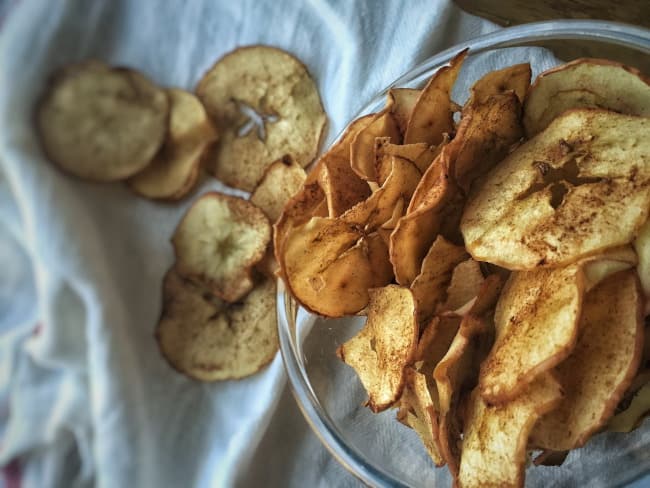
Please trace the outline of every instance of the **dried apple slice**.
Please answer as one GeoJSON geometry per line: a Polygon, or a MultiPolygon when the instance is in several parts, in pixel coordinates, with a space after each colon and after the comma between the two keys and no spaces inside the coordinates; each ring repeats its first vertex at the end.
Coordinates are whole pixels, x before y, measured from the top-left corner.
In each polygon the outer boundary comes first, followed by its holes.
{"type": "Polygon", "coordinates": [[[350,147],[350,166],[356,175],[363,180],[373,181],[377,181],[377,176],[375,172],[375,139],[379,137],[387,137],[394,143],[401,143],[401,137],[395,121],[389,107],[377,114],[370,124],[358,132],[351,142],[350,147]]]}
{"type": "Polygon", "coordinates": [[[390,138],[377,138],[375,142],[375,173],[377,183],[381,186],[389,176],[392,169],[392,156],[403,158],[413,163],[421,158],[424,153],[428,152],[429,147],[426,143],[410,144],[405,145],[392,143],[390,138]]]}
{"type": "Polygon", "coordinates": [[[467,48],[455,56],[450,62],[449,66],[442,67],[434,74],[422,91],[411,112],[404,136],[404,143],[407,144],[424,142],[434,146],[441,143],[445,133],[449,134],[454,131],[453,111],[451,97],[451,91],[467,53],[467,48]]]}
{"type": "Polygon", "coordinates": [[[178,200],[187,194],[194,186],[198,178],[201,160],[206,150],[217,138],[217,133],[202,104],[195,95],[180,89],[167,89],[170,105],[169,129],[163,147],[146,168],[128,180],[129,187],[137,193],[148,198],[157,199],[178,200]]]}
{"type": "Polygon", "coordinates": [[[485,280],[482,272],[479,263],[470,258],[457,264],[453,270],[446,293],[446,299],[440,308],[441,311],[453,311],[458,309],[469,302],[478,295],[485,280]]]}
{"type": "Polygon", "coordinates": [[[580,320],[580,336],[570,356],[556,368],[555,373],[565,392],[564,397],[556,409],[540,419],[531,434],[531,444],[537,447],[559,451],[583,446],[591,436],[606,424],[636,374],[642,356],[643,340],[643,328],[641,291],[634,270],[629,270],[609,276],[586,295],[580,320]]]}
{"type": "Polygon", "coordinates": [[[513,91],[522,104],[530,86],[531,76],[531,68],[529,63],[521,63],[498,70],[491,71],[485,75],[471,87],[470,91],[471,97],[474,101],[483,101],[491,96],[509,91],[513,91]]]}
{"type": "Polygon", "coordinates": [[[321,158],[320,164],[322,164],[318,177],[318,181],[325,194],[328,207],[329,217],[338,217],[358,203],[363,201],[369,197],[371,192],[367,183],[362,179],[351,169],[349,158],[333,155],[326,155],[321,158]]]}
{"type": "Polygon", "coordinates": [[[547,129],[517,148],[485,178],[479,190],[469,200],[465,208],[460,227],[469,253],[477,260],[490,262],[509,269],[525,270],[543,266],[562,266],[588,255],[631,242],[648,217],[650,209],[650,165],[644,164],[650,151],[650,140],[645,135],[650,127],[648,119],[598,110],[572,110],[555,119],[547,129]]]}
{"type": "Polygon", "coordinates": [[[422,90],[405,88],[392,88],[388,93],[389,100],[387,104],[389,106],[401,135],[405,134],[408,121],[415,105],[420,95],[422,90]]]}
{"type": "Polygon", "coordinates": [[[526,386],[542,372],[551,369],[569,355],[576,341],[584,287],[583,275],[579,266],[575,265],[565,268],[513,273],[507,281],[497,304],[494,318],[496,334],[494,346],[481,366],[479,387],[482,397],[491,404],[504,404],[518,396],[526,386]]]}
{"type": "Polygon", "coordinates": [[[104,182],[126,179],[147,167],[162,145],[167,131],[169,108],[167,94],[144,76],[134,70],[110,67],[99,61],[87,61],[67,66],[54,75],[36,110],[36,123],[41,143],[48,158],[65,172],[86,180],[104,182]]]}
{"type": "Polygon", "coordinates": [[[366,324],[359,333],[339,347],[337,353],[342,361],[354,368],[369,396],[367,404],[373,412],[382,411],[394,404],[401,395],[405,382],[405,369],[412,360],[415,352],[418,330],[415,312],[415,302],[409,289],[395,285],[369,290],[369,299],[366,324]]]}
{"type": "Polygon", "coordinates": [[[250,202],[259,207],[267,216],[271,222],[277,221],[280,216],[287,201],[300,190],[306,179],[306,174],[303,168],[299,165],[289,156],[285,156],[284,158],[273,163],[267,168],[260,182],[251,195],[250,202]]]}
{"type": "Polygon", "coordinates": [[[544,373],[525,389],[516,399],[501,406],[491,406],[485,402],[477,390],[473,391],[470,400],[463,440],[461,459],[457,484],[461,488],[493,486],[523,487],[526,458],[526,450],[529,433],[539,418],[556,407],[563,395],[559,383],[548,373],[544,373]]]}
{"type": "Polygon", "coordinates": [[[625,433],[630,432],[638,427],[643,420],[650,414],[650,383],[647,383],[636,392],[632,398],[628,407],[624,410],[618,413],[609,419],[607,430],[613,432],[621,432],[625,433]]]}
{"type": "Polygon", "coordinates": [[[633,243],[638,259],[637,271],[646,299],[650,299],[650,221],[647,221],[639,230],[633,243]]]}
{"type": "Polygon", "coordinates": [[[304,167],[311,163],[316,156],[321,136],[326,124],[326,117],[316,85],[303,64],[292,55],[274,47],[258,45],[239,48],[225,55],[210,68],[198,84],[196,92],[216,124],[221,136],[219,142],[209,154],[206,162],[208,170],[224,183],[246,191],[252,191],[262,177],[268,165],[288,154],[299,164],[304,167]],[[240,136],[241,131],[254,117],[245,114],[246,108],[262,119],[263,130],[251,130],[240,136]]]}
{"type": "Polygon", "coordinates": [[[241,302],[229,304],[216,297],[207,289],[181,277],[175,269],[171,269],[165,277],[163,284],[163,311],[156,330],[156,337],[163,357],[177,370],[193,378],[203,381],[212,381],[243,378],[257,372],[273,359],[278,349],[278,341],[275,308],[275,281],[267,279],[258,284],[241,302]]]}
{"type": "Polygon", "coordinates": [[[552,120],[567,110],[575,108],[602,108],[625,114],[650,116],[650,80],[636,69],[609,60],[582,58],[549,70],[539,75],[528,93],[524,108],[524,122],[528,136],[530,137],[544,130],[552,120]]]}
{"type": "Polygon", "coordinates": [[[445,301],[448,287],[453,275],[454,270],[467,256],[464,247],[454,245],[439,235],[434,242],[423,260],[421,270],[410,286],[416,301],[418,314],[418,323],[423,324],[433,315],[439,305],[445,301]]]}
{"type": "Polygon", "coordinates": [[[263,259],[271,237],[271,225],[262,211],[246,200],[216,192],[211,192],[204,195],[191,206],[175,230],[172,240],[177,261],[176,268],[180,275],[201,283],[216,295],[229,302],[237,301],[252,289],[253,285],[251,274],[252,267],[263,259]]]}
{"type": "Polygon", "coordinates": [[[437,467],[442,466],[444,463],[438,443],[438,427],[436,399],[432,397],[432,392],[429,388],[426,376],[410,367],[407,367],[405,371],[406,383],[402,394],[401,401],[402,407],[406,409],[405,421],[419,436],[429,455],[437,467]]]}

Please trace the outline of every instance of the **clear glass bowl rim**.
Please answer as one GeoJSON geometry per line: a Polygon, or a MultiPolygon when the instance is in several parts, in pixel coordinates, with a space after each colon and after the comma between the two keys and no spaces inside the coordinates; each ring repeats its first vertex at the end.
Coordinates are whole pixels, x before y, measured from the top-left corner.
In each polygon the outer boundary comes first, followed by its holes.
{"type": "MultiPolygon", "coordinates": [[[[650,30],[626,24],[606,21],[582,20],[555,20],[525,24],[502,29],[458,44],[429,58],[393,82],[369,102],[354,118],[375,110],[383,104],[387,91],[392,87],[423,81],[436,69],[445,64],[462,49],[469,48],[471,55],[488,50],[519,46],[523,43],[529,43],[551,40],[571,40],[598,41],[631,49],[650,56],[650,30]]],[[[282,280],[278,280],[277,311],[280,349],[292,391],[299,407],[312,430],[335,458],[352,474],[368,486],[385,487],[406,486],[381,468],[368,462],[358,450],[347,444],[338,428],[321,405],[309,382],[295,331],[295,322],[298,306],[287,292],[282,280]]]]}

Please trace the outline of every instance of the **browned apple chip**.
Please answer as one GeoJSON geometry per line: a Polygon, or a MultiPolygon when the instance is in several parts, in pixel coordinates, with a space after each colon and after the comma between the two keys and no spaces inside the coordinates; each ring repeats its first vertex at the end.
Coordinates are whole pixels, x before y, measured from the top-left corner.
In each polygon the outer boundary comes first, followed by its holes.
{"type": "Polygon", "coordinates": [[[423,90],[403,88],[394,88],[389,91],[388,95],[389,99],[387,103],[394,118],[401,135],[404,135],[406,131],[407,125],[414,107],[423,90]]]}
{"type": "Polygon", "coordinates": [[[203,381],[212,381],[241,378],[254,374],[273,359],[278,349],[278,341],[275,308],[275,281],[267,279],[258,284],[241,302],[227,303],[214,296],[210,290],[181,277],[172,267],[165,277],[163,284],[163,311],[156,330],[156,337],[162,354],[175,369],[193,378],[203,381]]]}
{"type": "Polygon", "coordinates": [[[397,125],[389,108],[387,108],[375,116],[369,125],[359,131],[350,143],[350,167],[362,180],[377,181],[377,176],[375,172],[375,138],[388,138],[395,143],[399,143],[401,138],[397,125]]]}
{"type": "Polygon", "coordinates": [[[493,95],[504,93],[510,91],[514,92],[521,103],[523,103],[530,85],[531,77],[531,68],[529,63],[523,63],[496,70],[488,73],[473,85],[470,90],[471,96],[474,101],[483,101],[493,95]]]}
{"type": "Polygon", "coordinates": [[[451,91],[467,53],[467,49],[462,51],[451,60],[450,65],[442,68],[436,72],[422,91],[413,108],[407,124],[403,143],[408,144],[424,142],[434,146],[441,143],[445,133],[449,134],[454,131],[453,111],[451,97],[451,91]]]}
{"type": "Polygon", "coordinates": [[[367,310],[367,320],[364,327],[357,335],[339,347],[337,353],[344,362],[355,369],[369,396],[368,405],[372,411],[377,412],[386,409],[396,402],[403,390],[405,381],[405,369],[412,360],[415,352],[418,329],[415,312],[415,303],[410,289],[393,285],[372,289],[368,292],[370,297],[367,310]]]}
{"type": "Polygon", "coordinates": [[[212,191],[204,195],[191,206],[176,229],[172,239],[177,261],[176,270],[182,276],[202,284],[206,288],[216,295],[229,302],[236,302],[253,288],[253,282],[251,274],[252,267],[263,259],[271,237],[271,226],[263,212],[246,200],[212,191]]]}
{"type": "Polygon", "coordinates": [[[186,195],[194,186],[198,178],[201,160],[205,152],[217,138],[217,133],[202,104],[195,95],[180,89],[169,89],[167,92],[170,104],[169,129],[162,149],[145,169],[128,180],[129,187],[142,196],[154,199],[178,200],[186,195]]]}
{"type": "Polygon", "coordinates": [[[549,70],[539,75],[529,92],[525,102],[525,110],[524,123],[529,137],[541,132],[557,117],[567,110],[575,108],[602,108],[625,114],[650,116],[650,80],[636,69],[607,60],[582,58],[549,70]]]}
{"type": "Polygon", "coordinates": [[[210,153],[206,162],[208,170],[226,184],[248,191],[253,190],[270,164],[289,154],[300,166],[307,166],[315,158],[323,130],[326,124],[326,118],[316,86],[304,65],[290,54],[274,47],[258,45],[239,48],[227,54],[208,70],[197,86],[196,92],[214,121],[220,134],[220,141],[210,153]]]}
{"type": "Polygon", "coordinates": [[[110,67],[100,61],[87,61],[67,66],[54,75],[37,108],[36,123],[41,143],[48,158],[66,172],[83,179],[100,182],[114,181],[128,178],[148,166],[162,145],[167,132],[169,104],[166,92],[157,87],[143,75],[131,69],[110,67]]]}
{"type": "Polygon", "coordinates": [[[526,447],[530,431],[541,416],[553,410],[562,398],[562,391],[558,382],[548,373],[544,373],[526,387],[517,398],[501,406],[491,406],[485,402],[478,390],[474,390],[471,396],[463,440],[461,459],[457,483],[461,488],[490,486],[497,487],[523,487],[526,458],[526,447]]]}
{"type": "Polygon", "coordinates": [[[580,336],[570,356],[556,368],[555,373],[566,394],[557,408],[540,419],[531,434],[531,444],[537,447],[559,451],[582,446],[593,434],[606,424],[635,375],[641,359],[643,344],[643,328],[641,291],[634,270],[628,270],[610,276],[586,295],[580,320],[580,336]]]}

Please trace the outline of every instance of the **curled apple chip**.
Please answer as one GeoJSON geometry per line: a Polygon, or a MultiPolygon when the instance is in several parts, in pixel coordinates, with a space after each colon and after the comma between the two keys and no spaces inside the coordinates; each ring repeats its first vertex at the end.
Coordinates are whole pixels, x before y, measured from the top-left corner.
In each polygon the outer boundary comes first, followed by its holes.
{"type": "Polygon", "coordinates": [[[446,299],[440,308],[445,311],[454,311],[459,309],[473,299],[478,296],[485,279],[481,270],[479,263],[470,258],[457,264],[453,270],[446,293],[446,299]]]}
{"type": "MultiPolygon", "coordinates": [[[[396,144],[392,143],[390,138],[377,138],[375,141],[375,166],[376,182],[381,186],[388,177],[392,169],[392,157],[399,157],[407,160],[414,164],[421,158],[424,153],[428,152],[430,146],[424,143],[410,144],[396,144]]],[[[416,165],[421,172],[420,167],[416,165]]]]}
{"type": "Polygon", "coordinates": [[[650,221],[647,221],[639,230],[633,243],[638,259],[637,271],[646,299],[650,299],[650,221]]]}
{"type": "Polygon", "coordinates": [[[551,69],[539,75],[527,95],[524,110],[524,122],[528,136],[530,137],[542,131],[558,116],[570,108],[598,108],[607,109],[624,114],[650,116],[650,80],[636,69],[609,60],[582,58],[551,69]]]}
{"type": "Polygon", "coordinates": [[[636,374],[642,356],[643,338],[642,300],[637,278],[633,269],[609,276],[586,295],[580,320],[580,336],[570,356],[555,368],[555,373],[566,394],[555,410],[540,418],[531,435],[531,444],[537,447],[559,451],[571,449],[584,445],[593,433],[606,424],[636,374]]]}
{"type": "Polygon", "coordinates": [[[400,88],[392,88],[388,93],[388,105],[402,137],[405,134],[408,122],[414,107],[422,91],[418,89],[400,88]]]}
{"type": "Polygon", "coordinates": [[[360,179],[371,181],[377,181],[377,176],[375,170],[375,138],[389,138],[393,143],[397,143],[401,142],[401,137],[397,126],[389,107],[387,107],[375,116],[373,120],[364,128],[358,132],[351,142],[350,147],[350,167],[360,179]]]}
{"type": "Polygon", "coordinates": [[[271,237],[271,226],[263,212],[251,203],[243,199],[211,191],[198,199],[189,209],[174,232],[172,240],[177,261],[176,268],[180,275],[200,283],[224,300],[235,303],[253,288],[252,269],[264,256],[271,237]]]}
{"type": "Polygon", "coordinates": [[[405,369],[412,360],[415,352],[418,330],[415,312],[415,303],[410,289],[394,285],[370,290],[366,324],[360,332],[338,348],[337,354],[345,363],[354,368],[368,394],[368,405],[374,413],[382,411],[394,404],[401,395],[405,382],[405,369]]]}
{"type": "Polygon", "coordinates": [[[328,208],[328,213],[329,217],[338,217],[358,203],[363,201],[370,196],[370,189],[367,183],[356,174],[352,169],[350,165],[350,161],[348,157],[333,155],[324,155],[319,162],[321,166],[317,179],[324,192],[328,208]]]}
{"type": "Polygon", "coordinates": [[[631,242],[639,229],[647,219],[650,208],[650,140],[644,136],[650,127],[648,119],[599,110],[571,110],[555,119],[545,130],[516,149],[484,179],[480,188],[466,204],[460,226],[469,253],[477,260],[490,262],[509,269],[527,270],[542,266],[562,266],[588,255],[631,242]]]}
{"type": "Polygon", "coordinates": [[[448,66],[443,67],[434,74],[422,91],[413,108],[405,130],[404,139],[405,144],[425,142],[431,145],[441,144],[445,133],[449,134],[454,131],[453,110],[451,98],[451,91],[468,51],[466,48],[455,56],[448,66]]]}
{"type": "Polygon", "coordinates": [[[471,98],[476,101],[480,101],[485,100],[493,95],[504,93],[510,91],[514,92],[521,103],[523,103],[528,90],[530,86],[532,71],[529,63],[521,63],[498,70],[491,71],[485,75],[473,85],[470,89],[471,98]]]}
{"type": "Polygon", "coordinates": [[[445,462],[440,452],[438,441],[438,430],[437,399],[435,391],[430,390],[426,376],[408,366],[405,370],[405,384],[401,399],[401,405],[406,409],[405,416],[405,421],[419,436],[428,453],[436,466],[442,466],[445,462]]]}
{"type": "Polygon", "coordinates": [[[323,130],[326,124],[326,118],[317,88],[304,65],[290,54],[274,47],[258,45],[239,48],[225,55],[211,67],[199,82],[196,92],[214,121],[220,134],[220,140],[209,153],[206,162],[208,170],[226,184],[251,192],[262,177],[268,165],[288,154],[300,165],[305,167],[315,158],[323,130]]]}
{"type": "Polygon", "coordinates": [[[542,372],[549,370],[569,355],[576,341],[584,287],[583,275],[579,266],[574,265],[566,268],[550,269],[513,273],[507,281],[497,304],[494,317],[496,334],[494,346],[481,366],[479,387],[482,397],[491,404],[503,404],[513,399],[542,372]]]}
{"type": "Polygon", "coordinates": [[[209,289],[183,278],[173,268],[166,274],[163,284],[163,311],[156,330],[156,336],[161,353],[174,368],[190,377],[203,381],[212,381],[241,378],[254,374],[273,359],[278,349],[278,341],[275,308],[275,282],[271,279],[266,279],[257,285],[241,302],[227,303],[214,296],[209,289]]]}
{"type": "Polygon", "coordinates": [[[492,486],[502,486],[523,487],[527,441],[532,428],[540,417],[554,409],[562,399],[562,390],[558,382],[548,373],[544,373],[532,383],[515,399],[501,406],[492,406],[486,403],[477,390],[472,391],[466,422],[457,485],[462,488],[492,486]]]}
{"type": "Polygon", "coordinates": [[[36,123],[41,143],[48,158],[66,172],[83,179],[100,182],[114,181],[128,178],[148,166],[163,143],[167,131],[169,108],[167,94],[141,74],[131,69],[109,67],[100,61],[87,61],[65,67],[54,75],[36,110],[36,123]]]}
{"type": "Polygon", "coordinates": [[[261,180],[251,195],[250,202],[259,207],[267,216],[271,222],[277,221],[287,201],[300,190],[306,178],[306,174],[303,168],[299,165],[289,156],[285,157],[271,164],[266,170],[261,180]]]}
{"type": "Polygon", "coordinates": [[[421,325],[431,318],[438,306],[444,302],[447,296],[447,291],[455,269],[468,256],[463,246],[454,245],[439,235],[434,242],[423,260],[420,272],[412,282],[410,287],[416,300],[418,317],[418,321],[421,325]]]}
{"type": "Polygon", "coordinates": [[[198,178],[201,160],[205,152],[217,138],[217,133],[202,104],[195,95],[180,89],[169,89],[167,92],[170,104],[169,129],[163,147],[146,168],[128,180],[129,187],[142,196],[154,199],[178,200],[187,194],[194,186],[198,178]]]}

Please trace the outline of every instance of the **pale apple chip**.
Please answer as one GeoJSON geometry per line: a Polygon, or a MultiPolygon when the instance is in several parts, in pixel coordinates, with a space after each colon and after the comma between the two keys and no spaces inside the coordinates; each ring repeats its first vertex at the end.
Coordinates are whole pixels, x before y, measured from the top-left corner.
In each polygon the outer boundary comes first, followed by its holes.
{"type": "Polygon", "coordinates": [[[460,226],[468,252],[477,260],[490,262],[509,269],[528,270],[541,266],[563,266],[587,255],[630,243],[647,220],[650,209],[650,139],[646,137],[650,124],[648,119],[599,110],[584,109],[567,112],[553,121],[548,128],[516,149],[484,179],[479,189],[467,202],[460,226]]]}
{"type": "Polygon", "coordinates": [[[426,376],[408,366],[405,370],[405,384],[401,399],[402,405],[406,408],[405,421],[418,435],[435,465],[439,467],[444,464],[438,442],[438,432],[437,399],[435,390],[430,390],[426,376]]]}
{"type": "Polygon", "coordinates": [[[549,370],[569,355],[576,341],[584,287],[583,275],[578,264],[566,268],[550,269],[513,273],[506,283],[497,304],[494,318],[496,334],[494,346],[481,366],[479,387],[482,397],[491,404],[504,404],[518,396],[541,372],[549,370]]]}
{"type": "Polygon", "coordinates": [[[366,324],[360,332],[338,348],[337,354],[345,363],[354,368],[369,396],[367,404],[373,412],[382,411],[394,404],[401,395],[405,382],[405,369],[411,362],[415,353],[418,331],[415,309],[415,302],[409,289],[395,285],[369,290],[369,299],[366,324]]]}
{"type": "Polygon", "coordinates": [[[453,109],[451,98],[451,91],[467,53],[467,48],[455,56],[450,62],[449,66],[442,67],[434,74],[424,88],[411,111],[404,136],[404,143],[407,144],[424,142],[430,145],[437,145],[441,143],[445,133],[450,134],[454,131],[453,109]]]}
{"type": "Polygon", "coordinates": [[[217,138],[217,133],[200,100],[194,94],[178,89],[167,89],[170,105],[169,128],[163,147],[145,169],[128,180],[129,187],[142,196],[153,199],[178,200],[186,195],[194,186],[199,176],[201,160],[205,152],[217,138]]]}
{"type": "Polygon", "coordinates": [[[406,131],[407,125],[414,107],[422,91],[418,89],[400,88],[391,88],[388,93],[388,97],[389,99],[387,105],[390,106],[390,110],[394,118],[401,135],[403,136],[406,131]]]}
{"type": "Polygon", "coordinates": [[[636,266],[638,262],[637,255],[631,246],[628,245],[608,250],[604,253],[590,256],[579,261],[582,266],[584,276],[585,292],[588,292],[604,279],[609,276],[616,273],[636,266]]]}
{"type": "Polygon", "coordinates": [[[364,128],[360,130],[352,140],[350,146],[350,155],[349,160],[351,169],[357,176],[363,180],[372,181],[377,181],[377,176],[375,170],[375,139],[387,137],[396,144],[401,142],[401,137],[397,125],[389,108],[387,108],[375,115],[375,118],[364,128]]]}
{"type": "Polygon", "coordinates": [[[110,67],[99,61],[88,61],[67,66],[55,73],[36,109],[36,124],[41,144],[47,157],[65,172],[86,180],[105,182],[126,179],[148,166],[162,145],[167,132],[169,112],[169,101],[166,93],[141,74],[131,69],[110,67]]]}
{"type": "Polygon", "coordinates": [[[478,366],[482,359],[480,352],[486,350],[483,343],[492,339],[493,335],[493,326],[485,319],[477,316],[467,315],[463,319],[459,328],[446,353],[437,365],[433,373],[437,388],[439,405],[439,444],[442,455],[452,474],[457,477],[461,453],[461,438],[462,424],[458,409],[461,393],[465,389],[470,389],[475,386],[478,376],[478,366]]]}
{"type": "Polygon", "coordinates": [[[225,55],[210,68],[198,84],[196,92],[219,130],[220,140],[208,154],[207,169],[226,184],[248,191],[253,190],[270,164],[288,154],[301,166],[305,167],[314,160],[326,122],[326,117],[317,88],[304,65],[292,55],[274,47],[258,45],[239,48],[225,55]],[[261,120],[256,129],[254,119],[261,120]]]}
{"type": "Polygon", "coordinates": [[[567,110],[575,108],[600,108],[631,115],[650,116],[650,79],[636,69],[609,60],[582,58],[551,69],[539,75],[529,91],[524,106],[524,124],[529,137],[541,132],[558,116],[567,110]]]}
{"type": "Polygon", "coordinates": [[[498,70],[491,71],[485,75],[470,88],[471,99],[475,101],[483,101],[494,95],[510,91],[514,92],[522,104],[530,86],[531,76],[531,68],[529,63],[521,63],[498,70]]]}
{"type": "Polygon", "coordinates": [[[481,487],[523,487],[527,444],[530,431],[541,416],[553,410],[562,398],[562,391],[558,382],[548,373],[544,373],[525,388],[517,398],[501,406],[493,406],[486,403],[477,389],[472,392],[464,429],[461,459],[457,483],[458,488],[481,487]]]}
{"type": "Polygon", "coordinates": [[[267,216],[271,222],[277,221],[280,216],[287,201],[294,195],[299,192],[306,179],[306,174],[303,168],[299,165],[289,156],[285,157],[271,164],[266,170],[263,177],[251,195],[250,201],[261,209],[267,216]]]}
{"type": "Polygon", "coordinates": [[[274,358],[278,348],[278,340],[276,318],[275,281],[268,278],[256,285],[241,302],[227,303],[214,296],[210,290],[181,277],[173,267],[167,272],[163,284],[163,309],[155,334],[162,354],[171,366],[190,377],[203,381],[212,381],[243,378],[257,372],[274,358]]]}
{"type": "Polygon", "coordinates": [[[643,340],[642,295],[634,269],[609,276],[585,296],[580,322],[580,336],[570,356],[555,368],[555,373],[566,394],[557,408],[540,419],[531,434],[531,444],[536,447],[555,450],[567,450],[584,445],[591,436],[607,423],[636,373],[642,356],[643,340]]]}
{"type": "Polygon", "coordinates": [[[420,272],[410,285],[417,304],[418,323],[422,324],[431,318],[438,306],[447,299],[447,290],[452,280],[454,269],[468,256],[463,246],[454,245],[439,235],[434,242],[423,260],[420,272]]]}
{"type": "Polygon", "coordinates": [[[252,269],[264,256],[271,238],[271,226],[263,212],[251,203],[243,199],[211,191],[198,199],[189,209],[175,230],[172,240],[177,261],[176,269],[181,276],[200,283],[225,301],[234,302],[240,299],[253,288],[252,269]]]}
{"type": "Polygon", "coordinates": [[[638,257],[638,262],[637,271],[646,299],[646,301],[650,299],[650,221],[647,221],[639,230],[633,242],[634,248],[638,257]]]}

